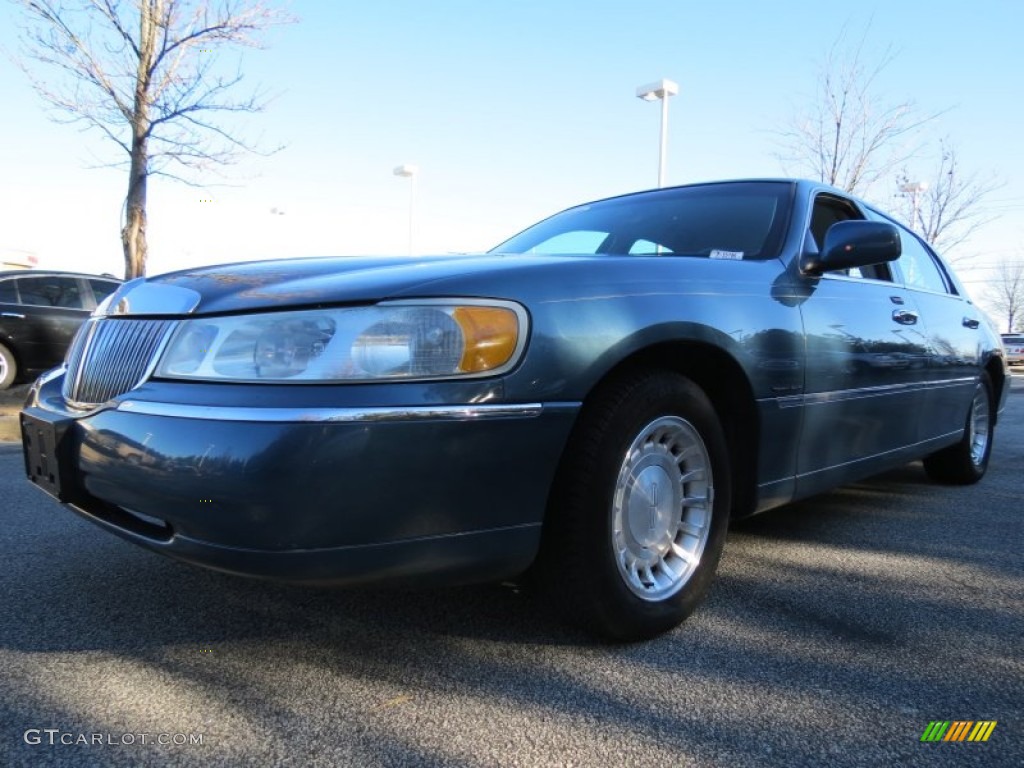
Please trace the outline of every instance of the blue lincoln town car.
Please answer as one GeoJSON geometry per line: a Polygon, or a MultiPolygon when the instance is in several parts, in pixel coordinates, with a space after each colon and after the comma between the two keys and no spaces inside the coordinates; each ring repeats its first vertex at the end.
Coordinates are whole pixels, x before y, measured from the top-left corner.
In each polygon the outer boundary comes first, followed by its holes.
{"type": "Polygon", "coordinates": [[[524,574],[568,615],[605,638],[638,639],[669,630],[694,610],[712,583],[729,522],[921,458],[928,477],[943,483],[970,484],[984,476],[1009,382],[1000,341],[948,266],[919,237],[876,209],[835,189],[807,181],[752,180],[699,184],[627,195],[571,208],[528,229],[486,254],[424,258],[317,258],[209,266],[125,283],[98,308],[78,333],[63,365],[36,381],[21,416],[27,474],[33,483],[87,519],[132,542],[188,562],[236,574],[316,584],[397,581],[452,583],[506,579],[524,574]]]}

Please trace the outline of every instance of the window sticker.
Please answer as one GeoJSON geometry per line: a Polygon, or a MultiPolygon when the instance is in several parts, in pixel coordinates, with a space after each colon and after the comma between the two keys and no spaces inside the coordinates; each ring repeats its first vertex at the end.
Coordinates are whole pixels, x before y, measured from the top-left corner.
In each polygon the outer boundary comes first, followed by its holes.
{"type": "Polygon", "coordinates": [[[709,255],[711,259],[742,260],[744,256],[744,252],[740,251],[729,251],[716,249],[712,249],[709,255]]]}

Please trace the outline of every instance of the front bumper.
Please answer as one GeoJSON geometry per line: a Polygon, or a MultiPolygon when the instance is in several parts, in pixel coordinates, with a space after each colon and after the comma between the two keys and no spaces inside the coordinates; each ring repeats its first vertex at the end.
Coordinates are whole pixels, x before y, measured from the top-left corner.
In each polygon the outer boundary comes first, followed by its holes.
{"type": "Polygon", "coordinates": [[[242,575],[315,583],[350,583],[412,578],[446,582],[498,579],[520,573],[534,560],[550,486],[579,404],[447,405],[376,408],[245,408],[161,403],[124,397],[84,417],[66,408],[60,396],[61,376],[45,377],[33,389],[22,416],[28,477],[87,519],[120,536],[155,551],[196,564],[242,575]]]}

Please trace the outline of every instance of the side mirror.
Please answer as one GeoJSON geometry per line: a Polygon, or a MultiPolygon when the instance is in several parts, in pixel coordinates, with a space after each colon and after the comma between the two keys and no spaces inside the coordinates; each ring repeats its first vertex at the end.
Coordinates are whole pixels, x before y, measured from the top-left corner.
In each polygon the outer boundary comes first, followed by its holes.
{"type": "Polygon", "coordinates": [[[899,231],[890,223],[858,220],[836,222],[827,231],[821,253],[807,252],[802,256],[800,266],[803,273],[817,276],[826,272],[873,265],[898,259],[902,252],[899,231]]]}

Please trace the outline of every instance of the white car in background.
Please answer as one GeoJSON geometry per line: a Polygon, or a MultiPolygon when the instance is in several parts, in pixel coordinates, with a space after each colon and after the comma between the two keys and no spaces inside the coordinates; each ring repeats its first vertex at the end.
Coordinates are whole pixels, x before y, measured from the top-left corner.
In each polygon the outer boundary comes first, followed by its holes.
{"type": "Polygon", "coordinates": [[[1009,365],[1017,365],[1024,364],[1024,334],[1001,334],[1002,340],[1006,353],[1006,360],[1009,365]]]}

